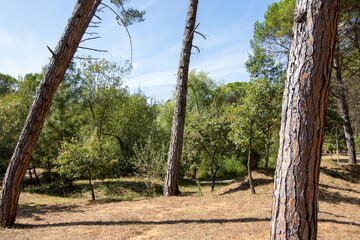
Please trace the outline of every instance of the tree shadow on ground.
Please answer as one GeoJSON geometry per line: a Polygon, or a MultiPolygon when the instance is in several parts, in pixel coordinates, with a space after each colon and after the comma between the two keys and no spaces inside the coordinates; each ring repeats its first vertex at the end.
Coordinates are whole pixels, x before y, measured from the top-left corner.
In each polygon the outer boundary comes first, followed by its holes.
{"type": "Polygon", "coordinates": [[[58,213],[65,212],[71,213],[69,212],[84,212],[84,210],[78,209],[82,206],[78,205],[60,205],[34,204],[21,204],[18,211],[17,215],[18,217],[27,218],[33,218],[36,220],[42,220],[41,216],[39,215],[45,215],[49,213],[54,213],[54,212],[58,213]]]}
{"type": "Polygon", "coordinates": [[[319,189],[319,198],[322,202],[323,201],[334,204],[342,203],[341,202],[358,206],[360,205],[360,199],[356,197],[346,196],[341,194],[337,192],[331,192],[324,189],[319,189]]]}
{"type": "Polygon", "coordinates": [[[346,188],[344,188],[332,186],[325,184],[319,184],[319,187],[322,188],[329,189],[329,188],[341,191],[350,192],[356,193],[360,194],[360,192],[354,189],[346,188]]]}
{"type": "MultiPolygon", "coordinates": [[[[238,186],[234,188],[228,190],[218,195],[225,195],[227,194],[236,192],[241,191],[246,191],[250,189],[250,186],[248,181],[244,181],[238,186]]],[[[273,179],[253,179],[255,187],[255,190],[257,186],[265,185],[269,184],[273,184],[273,179]]]]}
{"type": "Polygon", "coordinates": [[[196,220],[190,219],[175,220],[155,221],[91,221],[71,222],[67,222],[48,224],[15,224],[14,227],[20,229],[32,228],[51,227],[56,227],[79,226],[112,226],[135,225],[163,225],[186,224],[213,224],[237,223],[260,222],[265,222],[270,221],[270,218],[240,218],[238,219],[203,219],[199,220],[195,219],[196,220]]]}
{"type": "MultiPolygon", "coordinates": [[[[138,225],[163,225],[186,224],[215,224],[238,223],[265,222],[269,222],[271,218],[240,218],[236,219],[210,219],[194,220],[190,219],[176,220],[154,221],[89,221],[71,222],[67,222],[48,224],[15,224],[13,228],[22,229],[40,228],[53,227],[60,227],[83,226],[115,226],[138,225]]],[[[360,227],[360,224],[352,222],[342,221],[330,219],[319,219],[319,222],[329,222],[339,224],[351,225],[360,227]]]]}
{"type": "Polygon", "coordinates": [[[336,168],[331,168],[321,167],[321,172],[329,176],[350,182],[355,183],[359,183],[360,181],[360,165],[341,165],[343,166],[339,166],[336,168]]]}

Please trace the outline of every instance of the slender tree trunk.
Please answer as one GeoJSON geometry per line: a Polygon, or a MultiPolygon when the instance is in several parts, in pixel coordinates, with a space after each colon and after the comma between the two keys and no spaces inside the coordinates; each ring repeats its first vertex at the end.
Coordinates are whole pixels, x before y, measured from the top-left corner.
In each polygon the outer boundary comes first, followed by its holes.
{"type": "Polygon", "coordinates": [[[343,124],[346,141],[349,159],[349,164],[355,164],[356,162],[356,155],[355,144],[353,136],[353,131],[351,126],[349,110],[346,97],[345,94],[345,90],[343,84],[342,75],[342,71],[340,63],[340,58],[338,49],[338,45],[335,50],[337,50],[334,57],[334,62],[335,76],[337,84],[338,92],[338,97],[337,97],[340,107],[341,112],[341,116],[343,120],[343,124]]]}
{"type": "Polygon", "coordinates": [[[339,135],[338,137],[338,131],[336,127],[336,148],[337,160],[337,164],[341,163],[339,161],[339,148],[338,139],[339,135]]]}
{"type": "Polygon", "coordinates": [[[5,226],[9,226],[13,225],[15,221],[19,198],[26,170],[33,153],[38,139],[55,93],[62,78],[78,46],[80,41],[96,11],[97,7],[101,2],[101,0],[78,0],[71,17],[61,38],[57,47],[54,52],[40,85],[37,93],[35,97],[24,126],[13,154],[3,182],[0,200],[0,225],[5,226]]]}
{"type": "Polygon", "coordinates": [[[214,155],[212,157],[212,166],[211,170],[212,180],[211,192],[213,192],[215,188],[215,184],[217,172],[219,171],[220,167],[217,163],[216,165],[215,158],[215,153],[217,152],[214,152],[214,155]],[[216,168],[214,172],[214,167],[216,168]]]}
{"type": "Polygon", "coordinates": [[[95,201],[95,198],[94,187],[91,180],[92,180],[91,170],[90,172],[89,170],[89,174],[88,178],[91,191],[92,197],[92,201],[95,201]]]}
{"type": "Polygon", "coordinates": [[[291,44],[286,78],[282,112],[282,118],[280,134],[280,144],[274,183],[271,228],[271,239],[317,239],[318,186],[321,154],[325,124],[325,119],[335,42],[340,4],[340,0],[297,0],[295,10],[294,37],[291,44]]]}
{"type": "Polygon", "coordinates": [[[47,182],[50,183],[52,182],[52,178],[51,167],[50,157],[48,155],[47,157],[47,163],[48,177],[47,182]]]}
{"type": "MultiPolygon", "coordinates": [[[[251,166],[252,150],[252,140],[251,138],[253,137],[250,137],[249,147],[248,158],[247,165],[248,175],[249,183],[252,194],[256,194],[255,189],[252,177],[251,166]]],[[[250,132],[252,128],[252,125],[250,125],[250,132]]]]}
{"type": "Polygon", "coordinates": [[[195,31],[196,16],[198,3],[198,0],[189,0],[189,3],[184,33],[177,77],[175,101],[175,106],[174,110],[171,134],[169,153],[167,166],[165,175],[164,188],[164,196],[170,196],[179,195],[178,182],[180,167],[180,163],[182,151],[186,106],[186,99],[188,80],[188,74],[193,38],[195,31]]]}
{"type": "Polygon", "coordinates": [[[34,162],[32,164],[33,171],[35,176],[36,182],[36,186],[39,186],[40,184],[40,182],[38,176],[36,172],[36,170],[34,162]]]}
{"type": "Polygon", "coordinates": [[[30,179],[30,183],[32,186],[33,184],[32,185],[33,182],[32,174],[31,169],[29,165],[28,170],[30,179]]]}
{"type": "Polygon", "coordinates": [[[270,140],[268,136],[266,140],[265,153],[265,163],[264,168],[266,169],[268,168],[269,156],[270,148],[271,144],[270,146],[270,140]]]}

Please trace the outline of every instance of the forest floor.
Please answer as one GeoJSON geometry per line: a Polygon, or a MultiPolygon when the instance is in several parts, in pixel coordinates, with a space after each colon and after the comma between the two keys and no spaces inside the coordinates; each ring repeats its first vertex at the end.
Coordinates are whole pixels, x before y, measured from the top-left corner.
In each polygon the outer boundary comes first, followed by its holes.
{"type": "MultiPolygon", "coordinates": [[[[210,186],[203,184],[186,184],[181,186],[181,190],[184,196],[176,197],[157,197],[153,198],[135,197],[129,200],[113,199],[101,199],[101,192],[96,192],[100,199],[93,202],[83,198],[58,197],[35,193],[23,192],[20,197],[20,206],[15,226],[9,229],[0,229],[0,240],[11,239],[105,239],[224,239],[269,239],[270,221],[274,170],[265,170],[261,169],[254,172],[254,177],[256,185],[256,195],[252,195],[244,179],[240,179],[230,183],[224,183],[216,186],[216,191],[210,194],[210,186]]],[[[359,239],[360,233],[360,165],[350,166],[343,164],[338,166],[329,156],[325,156],[321,167],[318,235],[318,239],[359,239]]],[[[133,184],[135,180],[125,179],[121,183],[133,184]]]]}

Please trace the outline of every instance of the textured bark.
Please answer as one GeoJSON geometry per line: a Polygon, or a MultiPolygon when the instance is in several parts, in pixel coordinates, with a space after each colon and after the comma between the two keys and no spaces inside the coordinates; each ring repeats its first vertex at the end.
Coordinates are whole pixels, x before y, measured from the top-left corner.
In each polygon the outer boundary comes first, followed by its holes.
{"type": "Polygon", "coordinates": [[[164,185],[164,196],[170,196],[179,195],[178,182],[180,166],[180,162],[182,151],[185,119],[186,105],[186,99],[188,80],[188,75],[192,44],[195,28],[198,0],[189,0],[189,3],[183,38],[177,77],[175,103],[172,126],[170,144],[167,167],[166,169],[164,185]]]}
{"type": "Polygon", "coordinates": [[[296,0],[295,19],[293,30],[294,36],[291,44],[287,72],[282,110],[282,118],[280,134],[280,144],[274,183],[271,228],[271,239],[316,239],[317,234],[318,190],[318,185],[320,168],[321,150],[325,125],[325,115],[328,97],[332,63],[334,52],[336,33],[340,4],[340,0],[296,0]]]}
{"type": "Polygon", "coordinates": [[[334,63],[335,75],[337,86],[337,93],[338,91],[337,98],[341,112],[341,116],[343,120],[343,125],[345,136],[347,147],[349,159],[349,164],[355,164],[356,162],[356,155],[355,144],[353,136],[353,131],[351,126],[349,110],[345,93],[345,90],[343,85],[342,74],[342,69],[341,69],[339,52],[337,50],[334,57],[334,63]]]}
{"type": "Polygon", "coordinates": [[[102,0],[78,0],[71,17],[69,21],[47,68],[31,107],[27,118],[12,157],[3,182],[0,198],[0,225],[5,226],[10,226],[14,224],[18,206],[18,202],[25,174],[36,145],[46,117],[50,108],[52,100],[60,82],[78,46],[78,45],[98,6],[102,0]]]}

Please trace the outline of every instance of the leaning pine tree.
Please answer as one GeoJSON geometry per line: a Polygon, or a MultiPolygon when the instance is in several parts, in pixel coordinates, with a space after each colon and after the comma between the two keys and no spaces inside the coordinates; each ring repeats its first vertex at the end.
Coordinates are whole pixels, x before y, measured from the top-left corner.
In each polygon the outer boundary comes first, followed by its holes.
{"type": "Polygon", "coordinates": [[[10,226],[14,224],[18,206],[18,202],[23,182],[24,177],[48,112],[50,108],[52,100],[60,82],[85,32],[101,1],[102,0],[78,0],[75,7],[57,47],[54,52],[40,85],[20,136],[13,154],[8,168],[3,181],[0,199],[0,226],[10,226]]]}
{"type": "Polygon", "coordinates": [[[271,239],[316,239],[317,235],[318,189],[321,153],[325,124],[325,115],[328,97],[331,72],[340,4],[340,0],[296,0],[295,19],[293,30],[294,36],[291,44],[284,95],[282,111],[282,118],[280,136],[280,144],[274,183],[271,228],[271,239]]]}
{"type": "Polygon", "coordinates": [[[169,153],[167,166],[165,175],[164,192],[164,196],[170,196],[179,195],[178,182],[180,166],[180,162],[182,151],[185,118],[186,106],[186,99],[187,91],[189,66],[193,39],[195,31],[196,16],[197,12],[198,0],[189,0],[189,3],[184,33],[182,42],[182,46],[178,70],[176,87],[175,104],[172,126],[169,153]]]}

